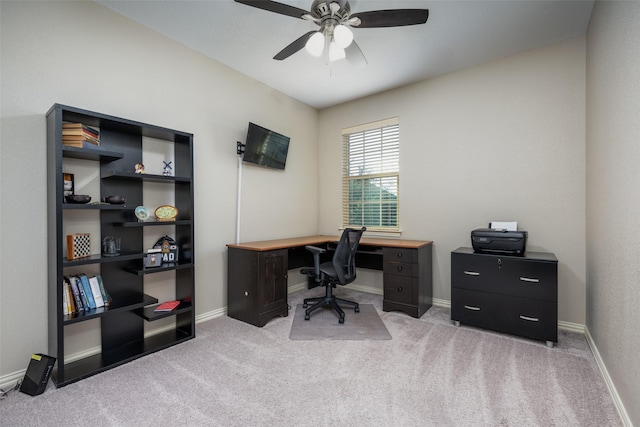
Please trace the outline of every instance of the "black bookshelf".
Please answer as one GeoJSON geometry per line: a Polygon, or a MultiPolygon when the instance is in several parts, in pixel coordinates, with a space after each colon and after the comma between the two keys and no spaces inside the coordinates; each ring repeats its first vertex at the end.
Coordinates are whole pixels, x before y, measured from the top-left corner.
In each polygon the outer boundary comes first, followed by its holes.
{"type": "Polygon", "coordinates": [[[55,103],[47,114],[48,249],[49,263],[49,354],[58,359],[52,377],[56,386],[60,387],[195,337],[194,282],[193,134],[188,133],[55,103]],[[108,307],[65,314],[63,306],[63,277],[85,266],[97,269],[112,300],[108,307]],[[89,215],[82,212],[93,212],[89,220],[99,222],[100,236],[90,236],[101,241],[107,236],[118,236],[122,241],[118,256],[105,256],[99,253],[76,259],[66,259],[65,224],[69,215],[89,215]],[[92,194],[92,199],[99,203],[77,204],[63,202],[63,175],[66,159],[89,162],[99,170],[100,194],[92,194]],[[157,222],[138,222],[134,214],[135,207],[143,204],[145,182],[161,183],[173,197],[179,216],[175,221],[157,222]],[[147,248],[142,246],[145,236],[163,237],[165,229],[157,229],[157,225],[172,226],[180,255],[179,263],[160,266],[157,270],[145,269],[144,264],[147,248]],[[173,146],[173,176],[134,173],[135,163],[143,163],[143,140],[146,136],[173,146]],[[100,352],[89,356],[72,356],[65,351],[65,338],[69,332],[69,326],[95,319],[99,320],[100,352]],[[175,298],[183,302],[178,308],[170,312],[154,313],[153,309],[160,301],[144,288],[147,274],[175,270],[175,298]],[[99,129],[100,146],[81,148],[62,145],[62,123],[79,123],[99,129]],[[170,317],[176,318],[173,328],[145,337],[144,323],[170,317]],[[126,203],[121,205],[100,203],[106,195],[126,195],[126,203]]]}

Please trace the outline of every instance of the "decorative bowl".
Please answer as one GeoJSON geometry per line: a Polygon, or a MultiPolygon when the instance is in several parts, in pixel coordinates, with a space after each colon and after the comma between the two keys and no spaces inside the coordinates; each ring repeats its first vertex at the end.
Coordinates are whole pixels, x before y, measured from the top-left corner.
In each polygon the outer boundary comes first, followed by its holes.
{"type": "Polygon", "coordinates": [[[65,195],[65,200],[67,203],[84,204],[88,203],[91,199],[91,197],[87,195],[67,195],[66,197],[65,195]]]}
{"type": "Polygon", "coordinates": [[[176,207],[169,205],[163,205],[155,209],[154,214],[158,222],[159,221],[174,221],[178,214],[178,210],[176,207]]]}
{"type": "Polygon", "coordinates": [[[126,200],[124,196],[118,195],[110,195],[112,196],[108,196],[104,197],[104,201],[111,204],[124,204],[126,200]]]}

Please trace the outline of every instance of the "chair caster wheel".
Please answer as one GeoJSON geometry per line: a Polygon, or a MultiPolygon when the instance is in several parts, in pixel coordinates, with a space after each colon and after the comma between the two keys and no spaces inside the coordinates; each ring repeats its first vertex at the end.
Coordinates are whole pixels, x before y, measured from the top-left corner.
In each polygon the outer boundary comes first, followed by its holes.
{"type": "Polygon", "coordinates": [[[310,320],[310,316],[309,314],[305,314],[304,319],[306,320],[310,320]]]}
{"type": "Polygon", "coordinates": [[[359,313],[360,311],[359,307],[357,305],[354,309],[355,313],[359,313]]]}
{"type": "Polygon", "coordinates": [[[344,317],[340,317],[339,319],[339,323],[342,324],[344,324],[344,317]]]}

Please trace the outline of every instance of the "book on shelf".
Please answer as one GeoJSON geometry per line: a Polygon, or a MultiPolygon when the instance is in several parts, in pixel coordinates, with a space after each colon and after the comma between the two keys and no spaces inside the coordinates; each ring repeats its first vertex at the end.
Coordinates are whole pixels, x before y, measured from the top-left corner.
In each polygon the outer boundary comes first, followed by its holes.
{"type": "Polygon", "coordinates": [[[94,301],[92,290],[86,275],[82,274],[78,276],[84,290],[84,292],[88,302],[89,309],[94,309],[96,308],[95,299],[94,301]]]}
{"type": "Polygon", "coordinates": [[[63,315],[67,315],[72,313],[72,311],[69,302],[69,296],[68,289],[69,285],[67,282],[63,281],[63,303],[62,301],[63,309],[63,315]]]}
{"type": "Polygon", "coordinates": [[[85,125],[81,123],[62,123],[63,135],[65,132],[71,134],[75,132],[80,132],[90,134],[97,138],[99,137],[100,132],[98,129],[85,125]]]}
{"type": "Polygon", "coordinates": [[[68,147],[83,148],[96,149],[103,150],[104,148],[89,141],[84,140],[68,142],[63,140],[63,145],[68,147]]]}
{"type": "Polygon", "coordinates": [[[167,301],[160,304],[154,308],[154,312],[167,312],[172,311],[178,307],[182,301],[176,300],[173,301],[167,301]]]}
{"type": "Polygon", "coordinates": [[[81,302],[83,307],[86,311],[90,310],[89,302],[84,290],[84,287],[81,282],[78,276],[70,276],[69,279],[72,284],[72,288],[74,284],[78,289],[78,290],[80,297],[81,302]]]}
{"type": "Polygon", "coordinates": [[[96,277],[94,276],[93,276],[89,278],[88,279],[96,307],[97,308],[104,307],[104,303],[98,281],[96,277]]]}
{"type": "Polygon", "coordinates": [[[99,274],[94,277],[97,279],[102,296],[103,300],[105,306],[109,306],[112,300],[110,296],[107,292],[102,279],[101,274],[100,276],[99,274]]]}
{"type": "Polygon", "coordinates": [[[69,281],[72,292],[75,304],[76,310],[76,312],[79,312],[84,311],[84,305],[82,301],[81,297],[76,281],[74,277],[66,277],[64,278],[68,283],[69,281]]]}

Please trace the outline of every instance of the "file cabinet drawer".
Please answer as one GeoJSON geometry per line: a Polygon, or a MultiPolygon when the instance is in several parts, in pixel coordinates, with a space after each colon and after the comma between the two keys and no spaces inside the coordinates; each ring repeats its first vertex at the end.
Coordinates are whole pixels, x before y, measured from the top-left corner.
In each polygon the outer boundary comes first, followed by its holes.
{"type": "Polygon", "coordinates": [[[452,296],[451,313],[452,318],[462,323],[544,341],[557,342],[557,312],[556,305],[550,302],[533,300],[461,289],[452,289],[452,296]]]}
{"type": "Polygon", "coordinates": [[[557,262],[540,261],[518,257],[506,257],[491,255],[479,255],[458,254],[454,252],[451,257],[452,265],[451,282],[454,287],[487,292],[492,292],[553,302],[557,301],[557,262]]]}

